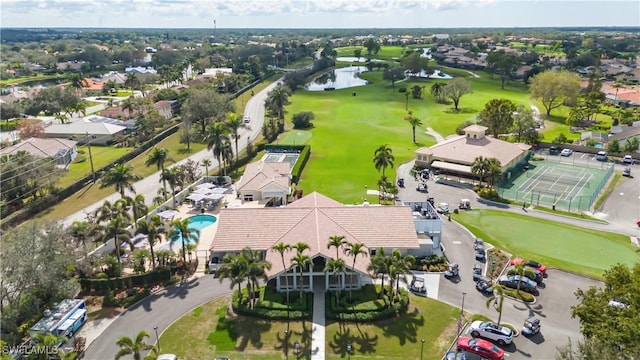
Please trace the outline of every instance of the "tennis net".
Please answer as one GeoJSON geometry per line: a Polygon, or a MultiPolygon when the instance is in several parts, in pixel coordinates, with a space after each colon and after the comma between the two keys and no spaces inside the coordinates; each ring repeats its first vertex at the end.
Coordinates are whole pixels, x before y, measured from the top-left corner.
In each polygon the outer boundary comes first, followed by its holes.
{"type": "Polygon", "coordinates": [[[541,175],[535,176],[535,174],[532,178],[539,181],[549,183],[558,183],[566,185],[574,185],[581,186],[589,183],[590,176],[582,177],[574,177],[563,175],[556,176],[554,175],[541,175]]]}

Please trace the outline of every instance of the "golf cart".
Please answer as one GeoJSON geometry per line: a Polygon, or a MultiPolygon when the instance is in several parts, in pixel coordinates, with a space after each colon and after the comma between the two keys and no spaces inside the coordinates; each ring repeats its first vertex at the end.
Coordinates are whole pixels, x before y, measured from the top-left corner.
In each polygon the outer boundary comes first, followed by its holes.
{"type": "Polygon", "coordinates": [[[424,192],[427,193],[428,191],[427,184],[423,182],[419,182],[417,186],[416,185],[416,190],[420,192],[424,192]]]}
{"type": "Polygon", "coordinates": [[[444,273],[445,278],[454,278],[458,277],[459,273],[459,267],[457,263],[449,263],[447,270],[444,273]]]}
{"type": "Polygon", "coordinates": [[[526,319],[525,318],[524,324],[522,330],[522,334],[525,336],[531,336],[536,334],[540,332],[541,325],[540,324],[540,320],[535,317],[536,316],[532,316],[526,319]]]}
{"type": "Polygon", "coordinates": [[[405,187],[404,178],[398,178],[397,182],[397,186],[401,188],[404,188],[405,187]]]}
{"type": "Polygon", "coordinates": [[[440,203],[439,203],[436,209],[437,212],[443,214],[448,214],[449,212],[449,208],[448,203],[444,202],[440,203]]]}
{"type": "Polygon", "coordinates": [[[417,294],[426,296],[427,291],[424,279],[422,277],[414,276],[411,282],[410,286],[410,290],[415,293],[417,294]]]}
{"type": "Polygon", "coordinates": [[[470,210],[471,208],[470,200],[468,199],[461,199],[458,207],[459,209],[470,210]]]}

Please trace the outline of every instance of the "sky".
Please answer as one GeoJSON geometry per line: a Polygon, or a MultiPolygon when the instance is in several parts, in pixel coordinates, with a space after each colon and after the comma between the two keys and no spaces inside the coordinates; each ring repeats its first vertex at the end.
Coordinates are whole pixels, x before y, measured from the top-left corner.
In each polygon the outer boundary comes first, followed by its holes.
{"type": "Polygon", "coordinates": [[[296,0],[0,0],[0,27],[39,27],[128,28],[213,28],[215,19],[216,28],[444,28],[489,27],[513,28],[520,27],[609,26],[640,26],[640,1],[635,0],[296,0]]]}

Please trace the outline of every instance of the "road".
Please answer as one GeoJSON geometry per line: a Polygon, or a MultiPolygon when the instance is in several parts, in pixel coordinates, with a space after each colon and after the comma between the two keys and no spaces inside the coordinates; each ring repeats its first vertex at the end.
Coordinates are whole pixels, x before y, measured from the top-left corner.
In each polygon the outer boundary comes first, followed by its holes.
{"type": "MultiPolygon", "coordinates": [[[[241,129],[239,132],[240,136],[239,147],[240,151],[247,147],[247,141],[242,141],[248,139],[252,141],[257,138],[261,131],[262,126],[264,122],[264,103],[268,94],[280,81],[276,81],[264,89],[253,96],[247,103],[244,114],[251,117],[251,122],[248,129],[241,129]]],[[[137,194],[144,195],[147,205],[151,205],[153,198],[157,196],[160,180],[160,171],[155,173],[137,182],[133,185],[137,194]]],[[[115,192],[110,195],[91,205],[70,215],[63,221],[65,226],[69,226],[76,220],[82,221],[86,219],[86,215],[96,210],[106,201],[113,202],[120,198],[119,193],[115,192]]],[[[210,159],[212,163],[211,169],[218,166],[217,160],[213,157],[211,152],[205,149],[194,154],[170,166],[171,167],[184,164],[190,160],[199,162],[205,159],[210,159]]]]}

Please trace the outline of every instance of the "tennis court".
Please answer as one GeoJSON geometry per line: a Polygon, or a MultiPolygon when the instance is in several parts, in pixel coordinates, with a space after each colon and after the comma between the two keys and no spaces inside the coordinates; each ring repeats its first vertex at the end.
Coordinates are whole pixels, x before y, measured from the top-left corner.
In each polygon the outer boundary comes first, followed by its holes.
{"type": "Polygon", "coordinates": [[[613,166],[607,169],[601,169],[550,162],[541,161],[530,163],[529,169],[523,172],[516,178],[511,179],[511,182],[500,187],[499,191],[502,197],[512,200],[524,202],[530,204],[548,207],[569,211],[588,211],[603,187],[613,172],[613,166]]]}
{"type": "Polygon", "coordinates": [[[266,153],[263,158],[262,161],[271,163],[276,162],[288,162],[290,165],[290,170],[293,169],[296,162],[299,157],[299,153],[266,153]]]}

